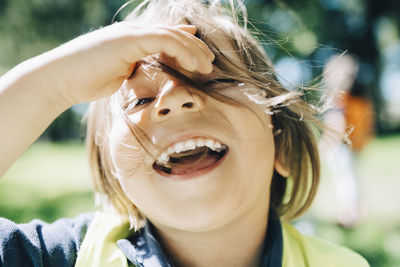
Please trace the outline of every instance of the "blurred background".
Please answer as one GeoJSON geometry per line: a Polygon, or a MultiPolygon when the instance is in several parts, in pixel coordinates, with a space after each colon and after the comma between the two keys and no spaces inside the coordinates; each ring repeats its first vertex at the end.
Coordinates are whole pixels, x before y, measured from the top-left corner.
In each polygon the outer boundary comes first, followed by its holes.
{"type": "MultiPolygon", "coordinates": [[[[400,0],[288,0],[254,1],[247,0],[246,4],[251,24],[259,29],[267,52],[275,64],[278,76],[284,86],[291,90],[312,85],[320,90],[307,91],[304,97],[323,111],[322,118],[337,131],[348,134],[353,146],[348,146],[346,141],[324,133],[321,142],[322,155],[331,154],[335,157],[323,157],[323,175],[320,192],[311,210],[295,223],[300,230],[347,246],[362,254],[374,266],[400,266],[400,172],[399,168],[400,142],[400,0]],[[321,97],[327,100],[325,107],[317,101],[321,97]]],[[[60,217],[74,216],[81,212],[95,210],[84,145],[84,135],[85,127],[81,120],[87,106],[83,104],[69,109],[56,119],[43,135],[13,166],[0,181],[0,216],[19,222],[26,222],[34,218],[52,221],[60,217]]],[[[0,76],[24,60],[48,50],[84,33],[110,23],[114,14],[125,1],[121,0],[0,0],[0,76]]],[[[132,8],[128,6],[116,19],[120,19],[132,8]]]]}

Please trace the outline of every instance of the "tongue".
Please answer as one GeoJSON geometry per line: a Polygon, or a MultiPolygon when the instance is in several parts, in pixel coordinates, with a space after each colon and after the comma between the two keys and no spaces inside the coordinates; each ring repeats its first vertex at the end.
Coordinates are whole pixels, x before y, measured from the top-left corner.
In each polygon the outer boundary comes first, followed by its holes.
{"type": "Polygon", "coordinates": [[[179,160],[179,163],[174,163],[174,164],[171,170],[171,174],[178,175],[188,174],[199,170],[204,169],[216,163],[220,158],[220,156],[216,153],[209,153],[206,155],[204,155],[200,157],[190,157],[184,158],[179,160]]]}

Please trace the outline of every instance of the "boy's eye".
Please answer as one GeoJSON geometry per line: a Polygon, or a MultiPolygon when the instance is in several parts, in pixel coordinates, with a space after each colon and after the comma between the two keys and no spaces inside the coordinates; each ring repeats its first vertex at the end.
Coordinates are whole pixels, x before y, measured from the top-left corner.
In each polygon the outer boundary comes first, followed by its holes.
{"type": "Polygon", "coordinates": [[[144,104],[152,102],[155,98],[151,97],[146,97],[148,98],[141,98],[135,99],[131,102],[130,102],[126,108],[127,113],[128,112],[133,110],[134,108],[144,104]]]}
{"type": "Polygon", "coordinates": [[[142,105],[153,101],[155,99],[153,98],[139,98],[141,99],[137,99],[136,104],[135,106],[142,105]]]}

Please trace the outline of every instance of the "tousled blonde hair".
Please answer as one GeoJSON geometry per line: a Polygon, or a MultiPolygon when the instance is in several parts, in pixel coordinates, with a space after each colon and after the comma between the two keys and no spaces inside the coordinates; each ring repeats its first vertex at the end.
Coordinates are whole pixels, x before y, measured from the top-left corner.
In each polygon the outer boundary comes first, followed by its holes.
{"type": "MultiPolygon", "coordinates": [[[[259,43],[254,39],[247,27],[246,13],[245,8],[241,3],[230,2],[226,7],[222,6],[221,1],[171,0],[147,0],[142,2],[127,16],[125,20],[133,21],[139,25],[171,26],[185,23],[195,25],[198,30],[196,36],[204,41],[216,56],[214,66],[220,69],[226,77],[259,89],[253,96],[254,101],[264,106],[272,115],[276,156],[290,172],[290,178],[284,178],[275,171],[273,175],[271,187],[271,206],[281,216],[285,219],[290,220],[299,216],[307,210],[315,196],[320,177],[320,165],[317,147],[317,135],[319,131],[320,123],[315,114],[315,109],[300,98],[300,93],[288,91],[277,81],[273,66],[259,43]],[[240,62],[234,60],[216,44],[216,35],[209,34],[216,30],[222,32],[217,38],[222,38],[229,43],[240,62]]],[[[133,226],[137,227],[144,218],[132,202],[125,195],[118,181],[113,175],[113,167],[110,159],[108,134],[112,123],[112,112],[110,107],[111,97],[91,103],[88,113],[87,138],[90,165],[96,193],[104,207],[111,207],[123,216],[128,216],[133,226]]],[[[221,101],[227,100],[221,97],[221,101]]],[[[210,95],[215,96],[211,91],[210,95]]]]}

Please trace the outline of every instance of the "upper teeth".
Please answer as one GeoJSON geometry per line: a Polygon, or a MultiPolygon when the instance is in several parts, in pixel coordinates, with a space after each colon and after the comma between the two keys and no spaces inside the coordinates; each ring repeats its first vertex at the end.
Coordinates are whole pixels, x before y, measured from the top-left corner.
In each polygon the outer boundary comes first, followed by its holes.
{"type": "Polygon", "coordinates": [[[157,159],[157,163],[165,164],[168,163],[171,154],[176,153],[180,153],[186,151],[193,150],[198,147],[203,147],[205,146],[209,148],[214,151],[219,152],[226,148],[226,147],[217,141],[207,138],[193,138],[185,141],[179,142],[178,142],[168,147],[165,151],[161,153],[157,159]]]}

